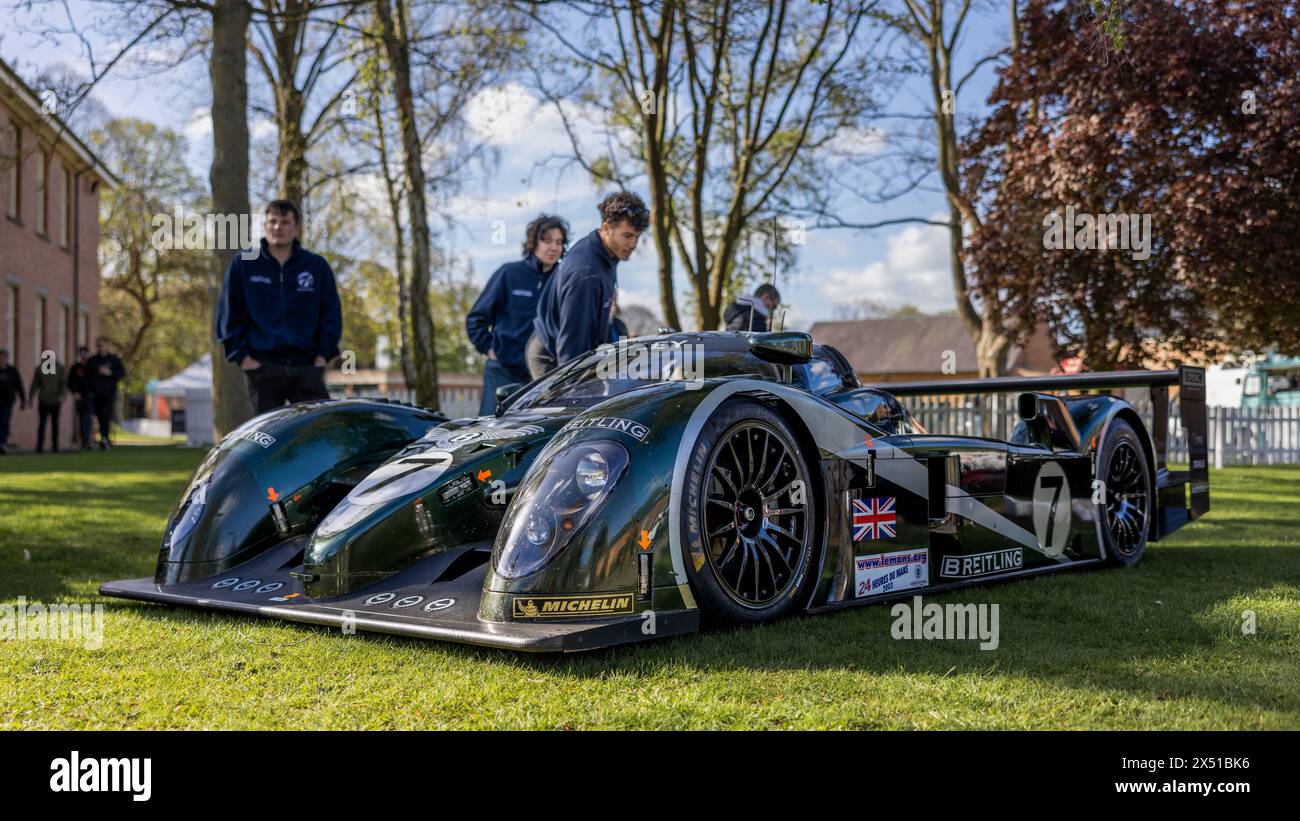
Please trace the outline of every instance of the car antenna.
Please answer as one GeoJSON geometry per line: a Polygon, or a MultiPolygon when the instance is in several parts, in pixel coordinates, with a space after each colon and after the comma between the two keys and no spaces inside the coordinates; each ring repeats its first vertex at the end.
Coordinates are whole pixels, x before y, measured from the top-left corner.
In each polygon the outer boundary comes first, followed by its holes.
{"type": "MultiPolygon", "coordinates": [[[[773,216],[773,263],[770,281],[774,291],[776,290],[775,282],[777,274],[778,256],[778,233],[777,235],[778,224],[777,217],[773,216]]],[[[776,321],[775,308],[769,325],[769,329],[778,331],[783,330],[785,311],[781,311],[780,323],[780,327],[774,327],[776,321]]]]}

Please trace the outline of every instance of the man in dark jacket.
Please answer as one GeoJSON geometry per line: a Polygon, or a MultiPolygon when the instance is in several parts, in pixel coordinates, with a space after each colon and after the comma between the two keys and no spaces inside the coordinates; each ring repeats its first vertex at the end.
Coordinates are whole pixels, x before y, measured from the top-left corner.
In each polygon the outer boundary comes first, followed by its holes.
{"type": "Polygon", "coordinates": [[[107,449],[111,444],[110,432],[118,383],[124,378],[125,372],[122,360],[108,351],[108,342],[106,338],[100,337],[96,339],[96,354],[88,359],[86,363],[88,388],[95,416],[98,422],[100,449],[107,449]]]}
{"type": "Polygon", "coordinates": [[[8,361],[8,351],[0,348],[0,455],[5,454],[9,436],[13,407],[15,399],[19,400],[23,409],[27,406],[27,399],[20,373],[8,361]]]}
{"type": "Polygon", "coordinates": [[[764,283],[755,290],[753,296],[740,296],[725,310],[724,317],[726,331],[742,331],[765,332],[769,330],[773,313],[780,302],[780,294],[773,285],[764,283]]]}
{"type": "Polygon", "coordinates": [[[488,357],[484,370],[484,381],[479,413],[486,416],[496,408],[496,389],[515,383],[525,383],[531,380],[525,359],[525,347],[532,332],[541,290],[563,254],[568,236],[568,224],[561,218],[543,214],[528,225],[523,246],[523,259],[505,264],[494,273],[466,318],[467,333],[474,347],[488,357]]]}
{"type": "Polygon", "coordinates": [[[91,449],[91,427],[93,415],[93,400],[90,389],[90,376],[88,364],[88,349],[83,346],[78,349],[78,361],[71,366],[68,377],[68,389],[73,395],[77,423],[75,443],[80,444],[82,449],[91,449]]]}
{"type": "Polygon", "coordinates": [[[601,215],[601,227],[575,243],[542,291],[533,333],[527,348],[528,367],[533,379],[609,341],[611,332],[611,308],[617,292],[617,263],[628,259],[649,222],[649,211],[638,196],[629,192],[617,192],[606,197],[598,207],[601,215]]]}
{"type": "Polygon", "coordinates": [[[58,440],[59,420],[61,405],[67,390],[67,373],[65,365],[56,359],[44,360],[36,367],[28,393],[29,401],[37,405],[39,417],[36,451],[42,452],[47,421],[51,427],[51,449],[56,453],[59,449],[58,440]]]}
{"type": "Polygon", "coordinates": [[[260,255],[249,261],[236,253],[225,275],[218,312],[217,332],[229,361],[236,362],[246,373],[258,415],[286,404],[328,398],[323,372],[327,362],[338,355],[342,328],[341,307],[333,271],[324,259],[304,249],[299,242],[300,220],[297,206],[286,200],[275,200],[268,204],[260,255]]]}

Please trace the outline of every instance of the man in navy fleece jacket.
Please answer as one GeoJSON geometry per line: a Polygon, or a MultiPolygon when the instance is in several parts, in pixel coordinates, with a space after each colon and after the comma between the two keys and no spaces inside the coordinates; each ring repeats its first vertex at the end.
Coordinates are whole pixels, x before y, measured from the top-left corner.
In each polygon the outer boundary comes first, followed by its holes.
{"type": "Polygon", "coordinates": [[[649,223],[649,212],[638,195],[621,190],[606,197],[598,207],[602,220],[599,228],[576,242],[542,291],[533,333],[528,343],[526,354],[530,374],[535,378],[609,341],[611,337],[611,309],[617,293],[617,263],[628,259],[636,247],[639,237],[649,223]]]}
{"type": "Polygon", "coordinates": [[[228,358],[245,370],[258,415],[288,403],[329,398],[324,379],[324,366],[337,355],[342,328],[341,309],[334,275],[326,260],[303,249],[298,240],[300,221],[297,206],[286,200],[273,200],[267,207],[260,255],[249,261],[235,254],[225,275],[217,318],[217,333],[228,358]]]}
{"type": "Polygon", "coordinates": [[[526,383],[532,380],[525,361],[525,346],[532,332],[541,290],[563,255],[569,232],[568,223],[560,217],[542,214],[527,226],[523,248],[523,259],[505,264],[493,274],[466,318],[467,333],[476,350],[487,355],[479,415],[490,415],[496,407],[496,392],[498,388],[517,383],[526,383]]]}

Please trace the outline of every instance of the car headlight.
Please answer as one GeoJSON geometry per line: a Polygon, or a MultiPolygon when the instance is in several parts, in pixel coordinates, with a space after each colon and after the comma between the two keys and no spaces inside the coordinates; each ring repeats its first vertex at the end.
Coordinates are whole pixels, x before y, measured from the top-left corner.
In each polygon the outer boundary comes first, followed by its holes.
{"type": "Polygon", "coordinates": [[[593,498],[601,492],[607,484],[609,479],[609,464],[607,459],[600,451],[593,449],[584,453],[578,461],[575,471],[575,477],[579,490],[589,497],[593,498]]]}
{"type": "Polygon", "coordinates": [[[190,494],[184,505],[177,513],[172,522],[172,528],[167,543],[172,548],[179,546],[183,541],[193,530],[201,518],[206,508],[206,497],[211,480],[210,476],[199,483],[190,494]]]}
{"type": "Polygon", "coordinates": [[[561,451],[543,468],[536,464],[520,487],[501,527],[494,558],[494,565],[498,574],[511,579],[529,575],[541,569],[568,544],[574,534],[586,524],[605,500],[626,469],[629,461],[628,452],[621,444],[609,441],[589,441],[561,451]]]}

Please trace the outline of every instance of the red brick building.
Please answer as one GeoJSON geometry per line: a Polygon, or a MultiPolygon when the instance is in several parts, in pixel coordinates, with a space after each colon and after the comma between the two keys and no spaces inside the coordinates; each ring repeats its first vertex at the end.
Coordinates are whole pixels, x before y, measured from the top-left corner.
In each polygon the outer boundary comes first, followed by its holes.
{"type": "MultiPolygon", "coordinates": [[[[52,350],[65,367],[75,360],[76,347],[84,343],[90,347],[98,329],[100,276],[97,257],[100,191],[118,181],[83,144],[43,104],[42,98],[0,60],[0,221],[0,344],[22,376],[27,390],[43,351],[52,350]]],[[[34,447],[38,413],[32,406],[23,412],[15,406],[9,444],[21,450],[34,447]]],[[[72,442],[74,414],[70,397],[64,401],[60,424],[60,447],[72,442]]]]}

